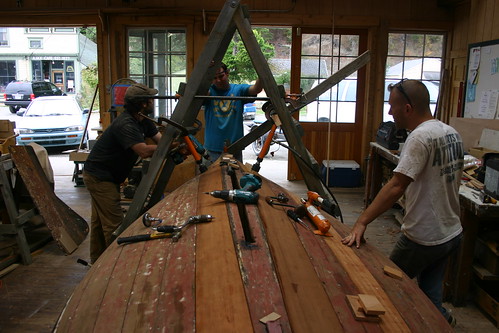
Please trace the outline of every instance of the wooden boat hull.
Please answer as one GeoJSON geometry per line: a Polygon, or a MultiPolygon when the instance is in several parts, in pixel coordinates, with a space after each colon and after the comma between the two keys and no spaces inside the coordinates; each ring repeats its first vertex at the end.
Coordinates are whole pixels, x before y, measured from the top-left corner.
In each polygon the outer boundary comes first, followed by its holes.
{"type": "MultiPolygon", "coordinates": [[[[348,227],[331,218],[330,237],[319,236],[288,218],[285,207],[271,207],[264,200],[265,196],[274,196],[283,191],[296,205],[299,198],[264,177],[258,204],[239,207],[202,193],[215,190],[233,188],[225,166],[213,165],[208,171],[186,183],[148,211],[152,216],[162,218],[165,224],[181,224],[192,215],[210,214],[215,217],[213,222],[193,225],[185,229],[178,241],[166,238],[124,245],[112,244],[92,267],[83,281],[79,284],[61,315],[56,328],[58,332],[80,331],[85,332],[144,332],[149,330],[171,332],[331,332],[339,331],[368,332],[451,332],[452,330],[443,317],[415,284],[406,276],[399,280],[384,274],[382,267],[395,265],[369,244],[357,249],[344,246],[339,239],[348,232],[348,227]],[[386,310],[379,323],[358,321],[354,317],[346,295],[374,294],[386,310]],[[277,314],[281,318],[264,324],[259,320],[270,314],[277,314]],[[243,227],[247,219],[250,228],[243,227]]],[[[152,232],[138,219],[120,236],[128,236],[152,232]]]]}

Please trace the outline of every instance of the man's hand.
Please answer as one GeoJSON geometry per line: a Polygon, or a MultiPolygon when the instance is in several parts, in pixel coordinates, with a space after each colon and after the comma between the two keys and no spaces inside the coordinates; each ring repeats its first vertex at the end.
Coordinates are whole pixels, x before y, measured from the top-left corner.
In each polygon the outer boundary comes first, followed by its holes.
{"type": "Polygon", "coordinates": [[[358,222],[356,222],[352,229],[350,234],[343,238],[341,241],[344,245],[351,246],[355,243],[357,248],[360,248],[360,244],[365,242],[365,240],[363,236],[365,232],[366,228],[366,226],[358,222]]]}

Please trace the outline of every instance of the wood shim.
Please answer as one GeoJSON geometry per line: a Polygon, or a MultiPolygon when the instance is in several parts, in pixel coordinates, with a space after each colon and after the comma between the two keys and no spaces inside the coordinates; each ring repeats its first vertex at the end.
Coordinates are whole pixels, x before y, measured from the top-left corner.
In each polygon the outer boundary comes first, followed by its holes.
{"type": "Polygon", "coordinates": [[[385,274],[389,276],[397,279],[402,280],[403,276],[403,272],[395,268],[388,266],[384,266],[383,270],[385,274]]]}
{"type": "Polygon", "coordinates": [[[385,310],[383,306],[379,301],[376,296],[372,295],[364,294],[359,294],[358,296],[360,305],[361,305],[363,310],[366,315],[380,315],[385,313],[385,310]]]}
{"type": "Polygon", "coordinates": [[[362,307],[359,301],[359,297],[354,295],[346,295],[347,300],[350,306],[356,320],[360,321],[375,322],[380,322],[381,320],[380,316],[374,315],[367,315],[363,312],[362,307]]]}

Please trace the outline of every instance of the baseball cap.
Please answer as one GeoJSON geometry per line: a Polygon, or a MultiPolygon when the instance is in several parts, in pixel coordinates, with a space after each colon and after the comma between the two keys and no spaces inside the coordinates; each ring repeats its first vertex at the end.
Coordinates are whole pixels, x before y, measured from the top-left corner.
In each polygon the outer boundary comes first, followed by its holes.
{"type": "Polygon", "coordinates": [[[157,94],[159,90],[151,88],[147,86],[139,83],[135,83],[128,87],[125,93],[125,99],[132,99],[136,97],[137,96],[151,96],[151,97],[157,94]]]}

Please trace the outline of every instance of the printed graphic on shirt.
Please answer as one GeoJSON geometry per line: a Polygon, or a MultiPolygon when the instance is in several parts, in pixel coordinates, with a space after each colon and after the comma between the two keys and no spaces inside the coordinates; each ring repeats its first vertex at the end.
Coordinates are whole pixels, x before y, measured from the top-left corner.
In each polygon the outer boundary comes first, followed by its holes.
{"type": "Polygon", "coordinates": [[[431,143],[434,149],[434,153],[432,166],[436,166],[441,167],[440,172],[440,176],[447,176],[447,182],[455,181],[455,173],[462,169],[464,152],[460,137],[458,134],[452,133],[439,138],[433,139],[431,143]]]}
{"type": "MultiPolygon", "coordinates": [[[[229,117],[235,110],[234,101],[230,100],[214,100],[214,113],[216,117],[229,117]]],[[[230,96],[234,96],[233,94],[230,96]]]]}

